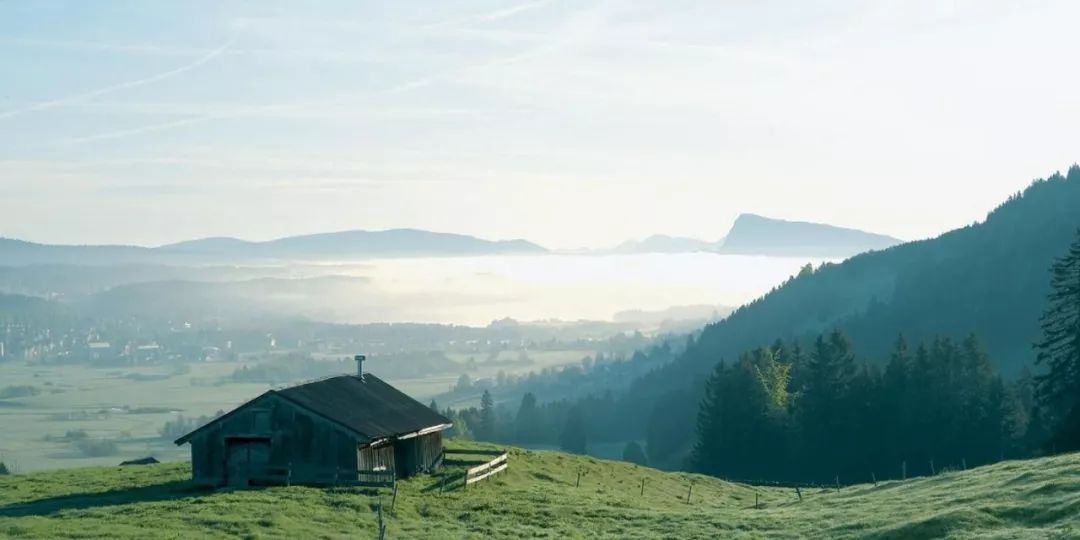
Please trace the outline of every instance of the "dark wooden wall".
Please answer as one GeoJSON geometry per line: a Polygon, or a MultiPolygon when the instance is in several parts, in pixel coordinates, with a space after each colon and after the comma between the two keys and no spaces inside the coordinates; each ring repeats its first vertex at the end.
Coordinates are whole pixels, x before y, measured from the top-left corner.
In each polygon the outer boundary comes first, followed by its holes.
{"type": "Polygon", "coordinates": [[[443,451],[442,432],[437,432],[406,439],[385,442],[374,447],[327,420],[270,393],[256,399],[204,429],[190,439],[193,477],[196,484],[217,486],[229,484],[247,485],[249,476],[262,476],[290,471],[290,482],[318,484],[334,482],[338,470],[394,470],[400,478],[432,470],[443,451]]]}
{"type": "Polygon", "coordinates": [[[358,466],[357,447],[364,442],[330,422],[273,395],[269,395],[254,400],[191,438],[193,480],[204,485],[224,485],[229,482],[230,453],[235,454],[240,447],[250,454],[249,447],[259,446],[259,440],[264,439],[269,442],[269,459],[262,458],[259,451],[254,454],[259,459],[254,468],[291,469],[292,481],[298,483],[322,483],[332,479],[334,469],[356,470],[358,466]]]}

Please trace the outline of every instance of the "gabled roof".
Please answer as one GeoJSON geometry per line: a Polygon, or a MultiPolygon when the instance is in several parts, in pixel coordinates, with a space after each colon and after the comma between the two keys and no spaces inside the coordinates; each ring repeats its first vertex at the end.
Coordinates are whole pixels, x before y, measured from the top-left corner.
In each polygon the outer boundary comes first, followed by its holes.
{"type": "MultiPolygon", "coordinates": [[[[335,423],[369,440],[403,436],[425,431],[437,431],[451,426],[451,421],[375,376],[365,373],[363,379],[352,375],[338,376],[277,390],[268,391],[263,396],[274,394],[335,423]]],[[[220,421],[257,400],[253,400],[174,441],[179,445],[185,443],[190,437],[208,426],[220,421]]]]}

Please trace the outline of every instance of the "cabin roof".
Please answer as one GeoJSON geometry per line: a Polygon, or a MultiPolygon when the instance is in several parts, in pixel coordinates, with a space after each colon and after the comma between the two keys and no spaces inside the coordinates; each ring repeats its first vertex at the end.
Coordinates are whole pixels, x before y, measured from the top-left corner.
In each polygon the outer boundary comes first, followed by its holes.
{"type": "MultiPolygon", "coordinates": [[[[362,378],[352,375],[337,376],[268,392],[264,395],[274,394],[316,414],[334,422],[370,440],[414,434],[423,431],[437,431],[451,426],[450,420],[373,375],[366,372],[362,378]]],[[[182,444],[199,431],[229,416],[257,400],[253,400],[176,440],[176,444],[182,444]]]]}

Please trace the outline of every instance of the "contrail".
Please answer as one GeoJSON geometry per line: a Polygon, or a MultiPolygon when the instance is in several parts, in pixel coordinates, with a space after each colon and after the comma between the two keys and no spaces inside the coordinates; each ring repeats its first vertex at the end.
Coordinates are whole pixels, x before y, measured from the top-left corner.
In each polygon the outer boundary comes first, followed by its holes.
{"type": "Polygon", "coordinates": [[[428,86],[438,81],[472,71],[516,63],[546,52],[551,46],[547,46],[483,63],[450,70],[445,72],[431,75],[360,95],[347,95],[336,99],[274,104],[235,109],[231,111],[202,115],[132,128],[112,131],[85,136],[65,139],[60,144],[78,144],[127,137],[147,133],[168,130],[210,121],[285,111],[303,110],[308,107],[321,107],[350,104],[359,98],[392,95],[428,86]]]}
{"type": "MultiPolygon", "coordinates": [[[[462,67],[426,76],[378,90],[358,95],[348,95],[335,99],[303,102],[283,103],[235,109],[231,111],[197,116],[131,128],[65,139],[60,144],[79,144],[121,138],[153,132],[164,131],[205,122],[282,111],[302,110],[308,107],[321,107],[350,104],[359,98],[392,95],[428,86],[439,81],[473,71],[517,63],[543,54],[558,46],[558,43],[549,43],[531,50],[486,62],[462,67]]],[[[468,20],[493,20],[509,16],[525,10],[532,9],[552,2],[552,0],[536,0],[487,13],[471,16],[468,20]]],[[[436,23],[437,27],[446,23],[436,23]]]]}
{"type": "Polygon", "coordinates": [[[484,13],[471,15],[432,23],[420,26],[423,29],[429,29],[450,26],[460,26],[461,24],[477,22],[488,22],[512,16],[521,12],[544,6],[551,3],[553,0],[536,0],[519,4],[484,13]]]}
{"type": "Polygon", "coordinates": [[[89,100],[118,91],[161,81],[197,68],[211,61],[231,47],[238,40],[239,34],[235,34],[229,41],[189,64],[164,72],[137,80],[125,82],[84,93],[39,103],[22,108],[0,112],[0,120],[27,113],[69,105],[89,100]]]}

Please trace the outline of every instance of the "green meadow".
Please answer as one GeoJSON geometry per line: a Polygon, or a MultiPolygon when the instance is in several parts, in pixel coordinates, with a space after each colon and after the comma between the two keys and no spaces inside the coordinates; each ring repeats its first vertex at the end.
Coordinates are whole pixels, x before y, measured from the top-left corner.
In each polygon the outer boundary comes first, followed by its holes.
{"type": "MultiPolygon", "coordinates": [[[[629,464],[555,452],[511,449],[508,471],[463,489],[453,467],[441,475],[419,477],[400,482],[396,500],[389,489],[282,487],[241,490],[199,490],[188,484],[188,466],[183,461],[142,467],[91,467],[0,477],[0,538],[162,537],[313,538],[376,537],[379,504],[383,506],[388,538],[573,538],[596,537],[629,538],[1080,538],[1080,454],[1002,463],[961,472],[947,472],[931,477],[827,489],[803,489],[801,501],[793,489],[751,487],[697,475],[665,472],[629,464]]],[[[455,442],[458,448],[493,447],[455,442]]]]}

